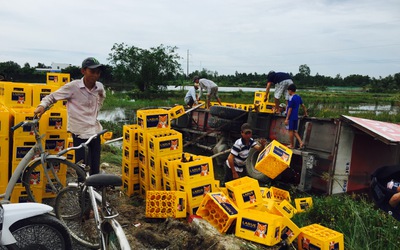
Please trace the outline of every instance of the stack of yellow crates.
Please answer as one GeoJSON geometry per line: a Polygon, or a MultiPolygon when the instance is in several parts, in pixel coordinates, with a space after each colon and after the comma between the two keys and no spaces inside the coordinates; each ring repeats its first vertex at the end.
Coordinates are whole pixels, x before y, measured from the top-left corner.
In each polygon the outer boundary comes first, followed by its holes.
{"type": "Polygon", "coordinates": [[[123,188],[126,195],[131,196],[134,194],[139,194],[140,189],[139,174],[139,166],[138,143],[138,125],[123,125],[123,134],[122,157],[122,172],[123,188]]]}
{"type": "MultiPolygon", "coordinates": [[[[49,94],[55,91],[62,85],[58,84],[21,83],[11,82],[0,82],[0,111],[1,115],[0,122],[0,142],[1,166],[1,182],[0,191],[4,192],[6,186],[11,175],[21,160],[36,142],[30,126],[25,126],[13,132],[10,131],[10,126],[14,126],[22,121],[33,119],[34,111],[44,97],[49,94]]],[[[68,142],[72,141],[67,134],[67,113],[64,104],[59,102],[43,115],[39,124],[39,130],[40,134],[45,134],[43,142],[46,151],[52,154],[56,153],[65,148],[68,142]]],[[[53,193],[49,192],[48,185],[42,173],[38,172],[35,175],[33,186],[34,194],[37,201],[41,201],[44,198],[54,197],[53,193]]],[[[23,202],[27,200],[24,188],[21,183],[17,183],[11,198],[11,202],[23,202]]],[[[65,83],[70,80],[69,74],[52,73],[48,73],[47,78],[52,74],[65,83]]],[[[65,166],[60,166],[58,174],[62,180],[65,176],[65,166]]],[[[69,158],[74,159],[74,153],[70,153],[69,158]]]]}

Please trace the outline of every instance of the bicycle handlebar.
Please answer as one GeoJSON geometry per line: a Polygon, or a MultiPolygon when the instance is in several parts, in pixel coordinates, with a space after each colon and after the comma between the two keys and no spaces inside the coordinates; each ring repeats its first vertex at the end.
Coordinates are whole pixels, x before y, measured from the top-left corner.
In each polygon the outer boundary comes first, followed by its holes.
{"type": "Polygon", "coordinates": [[[100,136],[107,132],[107,129],[104,129],[98,133],[93,135],[87,139],[87,141],[83,143],[78,146],[70,147],[63,150],[58,153],[57,152],[57,156],[60,156],[64,154],[69,151],[74,150],[76,150],[82,148],[83,146],[87,146],[91,141],[99,136],[100,136]]]}
{"type": "Polygon", "coordinates": [[[33,120],[28,120],[19,122],[19,123],[9,129],[11,129],[11,131],[15,131],[17,129],[22,126],[25,126],[27,124],[38,124],[39,120],[40,119],[35,118],[37,117],[35,115],[33,120]]]}

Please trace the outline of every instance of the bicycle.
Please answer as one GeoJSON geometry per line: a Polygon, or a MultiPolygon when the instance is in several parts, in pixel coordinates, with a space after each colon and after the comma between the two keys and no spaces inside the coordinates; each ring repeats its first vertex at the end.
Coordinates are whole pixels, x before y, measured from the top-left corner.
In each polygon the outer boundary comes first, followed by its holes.
{"type": "Polygon", "coordinates": [[[41,191],[45,188],[52,193],[54,198],[49,198],[49,203],[53,201],[59,191],[69,183],[77,183],[85,180],[86,176],[84,170],[74,163],[67,160],[62,154],[52,155],[45,151],[42,141],[44,135],[40,135],[38,125],[41,118],[35,115],[32,120],[25,120],[12,127],[11,130],[14,131],[21,127],[31,127],[31,132],[35,138],[35,143],[23,157],[13,172],[7,185],[5,193],[0,194],[0,198],[3,198],[2,204],[10,200],[14,188],[17,184],[25,187],[26,192],[29,201],[36,202],[35,191],[41,191]],[[44,180],[48,181],[46,187],[43,187],[44,180]]]}
{"type": "MultiPolygon", "coordinates": [[[[107,192],[109,188],[113,189],[118,186],[122,186],[122,180],[119,176],[111,174],[96,174],[90,175],[90,166],[81,162],[78,164],[85,169],[86,174],[86,178],[85,182],[71,184],[61,190],[56,197],[55,206],[55,211],[56,215],[68,229],[71,236],[81,244],[89,248],[114,249],[131,249],[125,234],[121,226],[115,218],[119,215],[115,209],[107,199],[107,192]]],[[[67,148],[64,151],[76,150],[84,147],[85,153],[85,162],[87,162],[88,149],[88,145],[92,139],[96,138],[99,134],[92,136],[84,143],[76,147],[67,148]]]]}

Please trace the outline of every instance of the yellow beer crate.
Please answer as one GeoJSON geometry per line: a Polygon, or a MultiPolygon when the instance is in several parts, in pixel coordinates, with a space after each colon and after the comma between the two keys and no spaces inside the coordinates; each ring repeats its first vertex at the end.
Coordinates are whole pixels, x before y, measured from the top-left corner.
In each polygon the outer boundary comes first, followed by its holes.
{"type": "Polygon", "coordinates": [[[5,193],[5,190],[8,183],[9,177],[9,164],[8,160],[5,160],[4,161],[2,157],[0,161],[0,193],[5,193]]]}
{"type": "Polygon", "coordinates": [[[176,119],[185,114],[185,110],[183,106],[182,105],[178,105],[174,107],[169,110],[169,112],[171,120],[174,119],[176,119]]]}
{"type": "Polygon", "coordinates": [[[164,190],[163,183],[162,175],[157,175],[153,173],[150,173],[149,176],[150,180],[149,181],[150,184],[149,185],[150,190],[155,190],[159,191],[164,190]]]}
{"type": "Polygon", "coordinates": [[[172,181],[163,177],[163,182],[164,190],[167,191],[173,191],[177,190],[176,188],[176,184],[175,181],[172,181]]]}
{"type": "Polygon", "coordinates": [[[147,163],[148,165],[147,151],[142,149],[139,149],[138,152],[139,164],[141,164],[147,168],[148,168],[147,163]]]}
{"type": "Polygon", "coordinates": [[[31,107],[32,105],[32,87],[30,84],[26,83],[19,83],[0,81],[0,103],[4,104],[6,107],[13,108],[24,108],[31,107]]]}
{"type": "Polygon", "coordinates": [[[141,179],[140,181],[140,191],[139,193],[140,197],[144,198],[145,200],[146,196],[146,192],[149,191],[150,191],[149,186],[149,184],[144,182],[141,179]]]}
{"type": "Polygon", "coordinates": [[[264,245],[271,246],[275,245],[281,241],[281,229],[283,222],[283,217],[254,209],[243,209],[238,215],[236,225],[235,235],[238,237],[259,243],[264,245]]]}
{"type": "Polygon", "coordinates": [[[178,153],[182,153],[183,149],[183,145],[182,134],[175,130],[172,129],[168,130],[153,132],[149,132],[147,135],[147,140],[148,150],[149,154],[152,154],[156,156],[161,156],[174,154],[178,153]]]}
{"type": "MultiPolygon", "coordinates": [[[[21,136],[17,137],[14,137],[13,140],[12,157],[12,161],[15,162],[19,162],[26,154],[36,143],[36,141],[34,137],[32,136],[21,136]]],[[[32,159],[34,158],[33,156],[32,159]]]]}
{"type": "Polygon", "coordinates": [[[291,205],[287,200],[284,200],[280,202],[275,202],[271,210],[270,209],[271,213],[283,216],[289,218],[289,219],[293,217],[297,212],[296,208],[291,205]]]}
{"type": "Polygon", "coordinates": [[[9,152],[9,137],[4,136],[0,136],[0,156],[1,162],[7,162],[7,164],[5,165],[0,165],[0,167],[1,171],[5,170],[6,167],[8,172],[9,152]]]}
{"type": "Polygon", "coordinates": [[[196,214],[206,220],[212,225],[221,233],[226,233],[232,224],[236,219],[238,217],[239,211],[235,204],[226,196],[221,192],[214,192],[212,193],[208,193],[202,201],[200,205],[197,210],[196,214]]]}
{"type": "Polygon", "coordinates": [[[0,136],[4,136],[8,137],[9,135],[10,129],[10,121],[11,117],[10,116],[10,112],[6,107],[1,104],[0,105],[0,136]]]}
{"type": "MultiPolygon", "coordinates": [[[[56,193],[52,192],[52,190],[51,186],[45,176],[43,174],[43,183],[42,198],[54,198],[58,195],[56,193]]],[[[66,184],[66,173],[63,174],[65,175],[61,175],[61,173],[58,177],[64,187],[66,184]]],[[[51,179],[56,188],[58,183],[56,179],[52,178],[51,179]]]]}
{"type": "Polygon", "coordinates": [[[318,224],[313,224],[300,228],[301,231],[298,237],[298,249],[301,250],[315,249],[328,250],[332,249],[339,250],[344,249],[344,237],[342,233],[330,229],[318,224]]]}
{"type": "MultiPolygon", "coordinates": [[[[57,86],[53,86],[44,84],[30,84],[32,88],[32,107],[36,107],[41,103],[42,99],[51,93],[56,91],[58,88],[57,86]]],[[[55,107],[62,107],[62,102],[58,102],[53,105],[55,107]]]]}
{"type": "Polygon", "coordinates": [[[149,154],[149,165],[148,163],[150,173],[151,173],[158,176],[162,176],[161,159],[161,157],[156,157],[153,155],[149,154]]]}
{"type": "Polygon", "coordinates": [[[70,74],[66,73],[62,73],[48,72],[46,75],[46,84],[55,86],[60,87],[64,85],[69,82],[70,82],[70,74]]]}
{"type": "Polygon", "coordinates": [[[66,141],[68,137],[68,135],[66,131],[65,132],[59,131],[61,132],[47,132],[45,136],[45,150],[49,152],[51,154],[56,154],[66,148],[66,141]]]}
{"type": "Polygon", "coordinates": [[[123,192],[129,197],[135,194],[139,194],[140,192],[140,184],[139,179],[130,179],[125,176],[122,176],[123,186],[123,192]]]}
{"type": "Polygon", "coordinates": [[[214,180],[214,172],[212,158],[205,156],[198,156],[200,155],[195,156],[191,155],[188,162],[177,162],[176,166],[175,175],[175,179],[177,183],[182,183],[195,182],[208,179],[214,180]]]}
{"type": "Polygon", "coordinates": [[[300,233],[301,231],[295,223],[290,219],[286,217],[283,217],[282,223],[281,238],[282,239],[286,238],[284,236],[285,234],[287,238],[290,243],[294,241],[300,233]]]}
{"type": "Polygon", "coordinates": [[[256,162],[255,169],[263,173],[267,176],[272,179],[276,178],[276,177],[289,167],[292,155],[292,150],[275,140],[273,140],[259,155],[256,162]]]}
{"type": "Polygon", "coordinates": [[[191,204],[200,204],[203,199],[206,195],[208,193],[213,192],[214,188],[213,183],[214,185],[214,181],[213,179],[209,179],[207,180],[203,180],[195,182],[185,183],[176,183],[178,192],[179,191],[183,191],[187,193],[188,197],[188,203],[191,204]]]}
{"type": "Polygon", "coordinates": [[[147,110],[138,110],[137,113],[137,123],[139,127],[145,130],[155,130],[166,129],[170,129],[170,116],[168,111],[163,109],[151,109],[147,110]]]}
{"type": "Polygon", "coordinates": [[[124,176],[128,178],[129,179],[135,179],[139,180],[139,162],[138,160],[134,161],[131,162],[125,159],[122,159],[122,176],[124,176]]]}
{"type": "Polygon", "coordinates": [[[132,163],[138,161],[139,161],[139,152],[138,147],[134,147],[128,144],[123,143],[122,149],[122,153],[123,159],[127,161],[128,162],[132,163]]]}
{"type": "Polygon", "coordinates": [[[273,199],[277,201],[281,201],[286,200],[290,202],[291,202],[291,199],[290,194],[288,191],[272,186],[271,187],[267,189],[265,193],[265,197],[269,199],[273,199]]]}
{"type": "Polygon", "coordinates": [[[146,208],[145,217],[150,218],[170,218],[168,217],[177,218],[186,218],[186,193],[178,191],[146,191],[146,208]]]}
{"type": "MultiPolygon", "coordinates": [[[[11,195],[10,202],[12,203],[16,203],[31,202],[28,197],[25,187],[21,186],[15,186],[11,195]]],[[[34,187],[30,190],[32,190],[36,202],[41,203],[42,201],[42,187],[38,188],[34,188],[34,187]]]]}
{"type": "Polygon", "coordinates": [[[133,124],[131,125],[123,125],[123,144],[126,144],[130,146],[138,146],[138,130],[139,128],[137,124],[133,124]]]}
{"type": "Polygon", "coordinates": [[[312,197],[307,197],[303,198],[297,198],[293,201],[295,201],[295,206],[298,212],[305,212],[311,208],[313,204],[312,197]]]}
{"type": "Polygon", "coordinates": [[[168,180],[174,183],[175,183],[175,174],[174,176],[175,171],[175,167],[177,163],[182,159],[181,154],[172,154],[174,155],[170,155],[161,157],[161,161],[160,161],[164,183],[165,183],[165,180],[168,180]]]}
{"type": "Polygon", "coordinates": [[[150,178],[150,174],[149,170],[147,166],[142,164],[139,161],[139,175],[140,175],[139,177],[140,181],[145,182],[143,183],[149,184],[150,178]]]}
{"type": "Polygon", "coordinates": [[[53,108],[43,114],[39,125],[40,129],[40,133],[45,133],[49,131],[61,131],[66,132],[67,130],[67,110],[64,108],[53,108]]]}
{"type": "Polygon", "coordinates": [[[243,209],[252,207],[256,205],[260,205],[263,202],[258,181],[255,179],[246,176],[241,178],[227,182],[225,185],[227,189],[229,198],[232,200],[239,209],[243,209]]]}
{"type": "MultiPolygon", "coordinates": [[[[33,120],[34,112],[35,108],[30,107],[28,108],[9,108],[10,112],[11,126],[14,126],[23,121],[28,120],[33,120]]],[[[13,137],[30,136],[33,138],[35,137],[31,136],[34,134],[32,125],[24,125],[24,126],[17,129],[13,131],[13,137]]],[[[40,128],[40,124],[38,124],[39,129],[40,128]]]]}

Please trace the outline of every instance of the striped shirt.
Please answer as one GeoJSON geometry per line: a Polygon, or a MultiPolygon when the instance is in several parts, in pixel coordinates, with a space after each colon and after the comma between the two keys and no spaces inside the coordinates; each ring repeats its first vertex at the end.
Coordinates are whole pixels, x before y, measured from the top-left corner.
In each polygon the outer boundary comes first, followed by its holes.
{"type": "MultiPolygon", "coordinates": [[[[248,145],[245,145],[241,137],[240,139],[236,140],[232,148],[230,153],[235,156],[234,157],[234,162],[235,170],[238,172],[243,172],[243,170],[246,164],[246,160],[248,157],[250,149],[256,145],[258,144],[251,138],[248,145]]],[[[229,168],[230,168],[229,164],[227,159],[226,163],[229,168]]]]}

